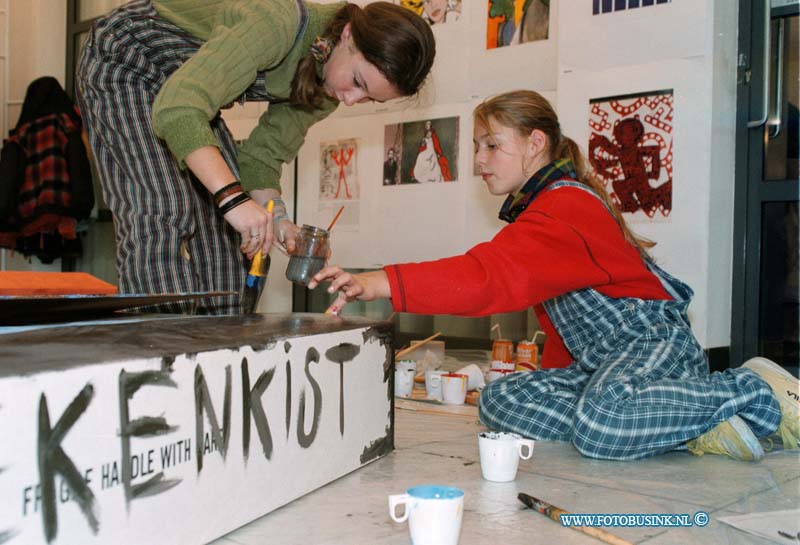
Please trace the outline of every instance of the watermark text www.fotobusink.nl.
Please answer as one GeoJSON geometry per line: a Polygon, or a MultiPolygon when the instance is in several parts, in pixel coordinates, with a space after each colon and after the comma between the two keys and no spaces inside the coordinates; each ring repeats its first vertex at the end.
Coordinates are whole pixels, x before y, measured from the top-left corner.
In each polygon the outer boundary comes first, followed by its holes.
{"type": "Polygon", "coordinates": [[[703,511],[699,511],[693,514],[590,514],[559,514],[562,525],[566,527],[687,527],[705,527],[709,522],[709,515],[703,511]]]}

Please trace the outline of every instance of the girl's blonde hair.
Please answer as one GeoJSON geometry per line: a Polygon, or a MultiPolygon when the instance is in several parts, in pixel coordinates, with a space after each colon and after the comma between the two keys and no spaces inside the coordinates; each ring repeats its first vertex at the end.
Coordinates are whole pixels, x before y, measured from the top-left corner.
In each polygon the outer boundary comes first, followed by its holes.
{"type": "Polygon", "coordinates": [[[622,215],[606,191],[602,181],[589,166],[578,145],[570,138],[562,134],[557,115],[548,101],[536,91],[518,90],[491,97],[476,107],[473,114],[475,125],[483,128],[492,135],[491,124],[492,120],[501,125],[516,130],[522,137],[527,137],[534,130],[540,130],[547,136],[549,160],[554,161],[560,159],[569,159],[574,166],[578,181],[592,189],[609,208],[623,232],[626,241],[638,249],[643,258],[647,256],[647,250],[656,244],[652,241],[636,236],[629,228],[622,215]]]}

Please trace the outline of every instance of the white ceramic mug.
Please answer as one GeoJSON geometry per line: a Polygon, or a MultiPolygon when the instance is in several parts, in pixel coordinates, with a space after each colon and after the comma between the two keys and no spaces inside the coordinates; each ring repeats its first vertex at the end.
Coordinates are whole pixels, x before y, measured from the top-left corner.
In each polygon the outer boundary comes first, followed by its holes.
{"type": "Polygon", "coordinates": [[[449,404],[464,404],[466,396],[468,378],[467,375],[453,373],[446,373],[442,375],[442,398],[444,403],[449,404]]]}
{"type": "Polygon", "coordinates": [[[492,382],[496,380],[507,376],[516,372],[514,369],[497,369],[493,368],[488,371],[487,376],[487,382],[492,382]]]}
{"type": "Polygon", "coordinates": [[[534,445],[534,440],[524,439],[519,434],[503,432],[483,432],[478,434],[479,439],[480,461],[483,478],[489,481],[500,482],[508,482],[515,480],[520,458],[527,460],[532,456],[534,445]]]}
{"type": "Polygon", "coordinates": [[[442,401],[442,375],[447,372],[443,370],[428,369],[425,373],[425,378],[426,394],[428,399],[432,399],[442,401]]]}
{"type": "Polygon", "coordinates": [[[408,520],[411,542],[415,545],[457,545],[459,538],[463,515],[464,492],[458,488],[448,486],[424,485],[411,488],[404,494],[390,495],[388,499],[391,518],[396,522],[401,523],[408,520]],[[401,505],[405,505],[405,509],[402,515],[397,516],[396,509],[401,505]]]}
{"type": "Polygon", "coordinates": [[[456,371],[457,374],[462,374],[467,375],[468,379],[467,390],[475,390],[485,386],[485,382],[483,373],[479,366],[475,364],[470,364],[456,371]]]}
{"type": "Polygon", "coordinates": [[[410,397],[414,386],[414,379],[416,371],[416,362],[412,360],[400,360],[395,362],[395,385],[394,390],[395,396],[410,397]]]}

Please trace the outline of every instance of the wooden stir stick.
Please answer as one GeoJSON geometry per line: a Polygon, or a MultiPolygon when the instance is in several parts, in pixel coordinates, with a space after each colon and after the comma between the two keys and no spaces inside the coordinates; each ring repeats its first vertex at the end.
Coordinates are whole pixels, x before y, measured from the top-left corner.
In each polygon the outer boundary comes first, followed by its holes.
{"type": "Polygon", "coordinates": [[[399,358],[403,356],[436,338],[441,335],[441,332],[438,332],[433,335],[423,340],[411,345],[410,346],[395,353],[395,359],[399,358]]]}

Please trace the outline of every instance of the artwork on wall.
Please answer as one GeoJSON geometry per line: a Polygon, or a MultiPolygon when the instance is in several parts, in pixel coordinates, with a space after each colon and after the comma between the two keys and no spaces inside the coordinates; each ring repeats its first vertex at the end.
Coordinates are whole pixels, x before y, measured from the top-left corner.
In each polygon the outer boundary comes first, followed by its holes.
{"type": "Polygon", "coordinates": [[[462,0],[395,0],[395,2],[412,11],[419,15],[431,25],[458,21],[461,12],[462,0]]]}
{"type": "Polygon", "coordinates": [[[417,121],[385,126],[384,155],[384,174],[383,185],[448,182],[458,181],[457,161],[458,155],[459,121],[456,117],[417,121]],[[399,172],[394,171],[396,167],[393,162],[399,163],[399,172]]]}
{"type": "Polygon", "coordinates": [[[673,89],[590,99],[590,116],[589,161],[601,178],[612,199],[629,220],[636,222],[666,220],[672,209],[673,131],[673,89]]]}
{"type": "Polygon", "coordinates": [[[345,204],[345,211],[337,222],[340,227],[357,226],[360,194],[357,167],[359,142],[354,138],[348,138],[320,143],[320,165],[318,217],[323,221],[330,210],[336,211],[345,204]]]}
{"type": "Polygon", "coordinates": [[[547,39],[549,32],[549,12],[550,0],[488,0],[487,31],[486,48],[489,49],[547,39]]]}
{"type": "Polygon", "coordinates": [[[670,0],[593,0],[593,15],[603,14],[618,11],[669,3],[672,1],[670,0]]]}

